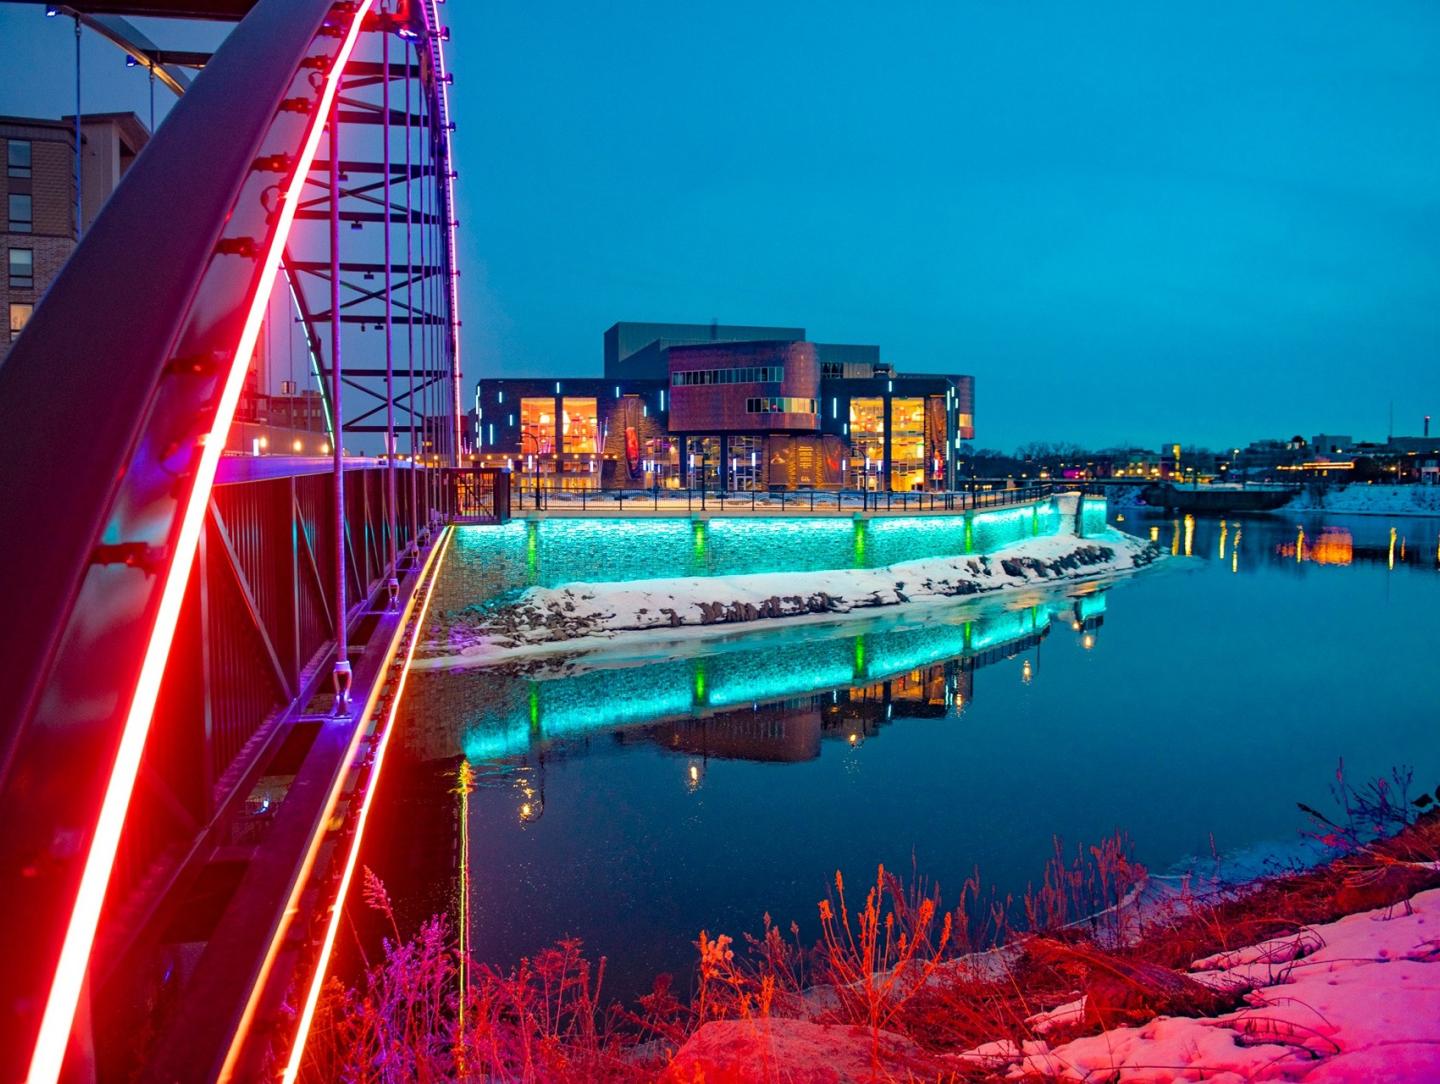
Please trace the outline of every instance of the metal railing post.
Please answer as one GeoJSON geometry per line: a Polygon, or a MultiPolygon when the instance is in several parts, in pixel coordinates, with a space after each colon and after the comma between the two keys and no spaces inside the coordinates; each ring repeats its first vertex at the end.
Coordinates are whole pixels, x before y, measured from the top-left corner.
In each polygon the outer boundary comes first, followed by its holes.
{"type": "MultiPolygon", "coordinates": [[[[386,557],[389,565],[388,592],[388,609],[397,609],[399,592],[397,539],[398,525],[395,466],[396,448],[394,405],[393,328],[392,288],[393,280],[391,212],[392,207],[390,77],[389,52],[390,34],[382,30],[382,81],[383,199],[385,214],[383,241],[384,277],[384,311],[386,406],[386,557]]],[[[331,312],[338,321],[338,309],[331,312]]]]}
{"type": "Polygon", "coordinates": [[[338,95],[332,107],[329,123],[329,196],[331,376],[332,380],[333,438],[334,555],[335,569],[334,598],[334,625],[335,658],[333,669],[334,694],[333,713],[337,716],[348,715],[350,710],[351,666],[349,661],[346,622],[346,519],[343,453],[342,366],[339,236],[340,230],[339,139],[338,135],[340,103],[338,95]]]}

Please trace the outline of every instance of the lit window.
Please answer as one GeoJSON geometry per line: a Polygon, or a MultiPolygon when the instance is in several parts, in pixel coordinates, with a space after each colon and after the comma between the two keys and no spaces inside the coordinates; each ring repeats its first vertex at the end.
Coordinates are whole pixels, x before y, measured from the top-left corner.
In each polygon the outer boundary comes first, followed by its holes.
{"type": "Polygon", "coordinates": [[[32,249],[20,248],[11,248],[8,253],[8,277],[10,289],[33,289],[34,254],[32,249]]]}
{"type": "Polygon", "coordinates": [[[18,337],[33,313],[34,304],[26,303],[9,303],[9,314],[10,338],[12,342],[18,337]]]}
{"type": "Polygon", "coordinates": [[[556,429],[553,398],[536,398],[520,399],[521,437],[521,454],[546,455],[554,454],[555,449],[556,429]]]}
{"type": "Polygon", "coordinates": [[[8,198],[8,228],[11,233],[32,233],[33,217],[32,197],[28,194],[11,193],[8,198]]]}
{"type": "Polygon", "coordinates": [[[8,176],[12,178],[30,178],[32,174],[32,145],[30,141],[22,140],[9,140],[7,153],[8,165],[8,176]]]}

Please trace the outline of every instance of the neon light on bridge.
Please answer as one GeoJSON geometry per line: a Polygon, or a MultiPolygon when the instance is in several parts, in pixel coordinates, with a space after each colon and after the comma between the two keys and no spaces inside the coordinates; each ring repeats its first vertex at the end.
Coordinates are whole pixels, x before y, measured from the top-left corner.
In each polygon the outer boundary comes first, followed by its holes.
{"type": "Polygon", "coordinates": [[[90,957],[102,905],[110,877],[198,543],[218,463],[243,386],[248,361],[252,357],[305,181],[318,151],[319,142],[343,73],[374,0],[361,0],[323,86],[312,124],[281,202],[273,234],[261,260],[260,272],[222,390],[212,425],[203,437],[194,483],[187,498],[152,629],[105,792],[45,1008],[27,1076],[29,1084],[50,1084],[59,1077],[90,957]]]}

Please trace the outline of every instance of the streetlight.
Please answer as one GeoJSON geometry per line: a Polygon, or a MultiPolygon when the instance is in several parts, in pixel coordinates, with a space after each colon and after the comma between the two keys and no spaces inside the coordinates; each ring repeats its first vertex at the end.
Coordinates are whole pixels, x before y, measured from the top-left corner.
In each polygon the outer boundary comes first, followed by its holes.
{"type": "Polygon", "coordinates": [[[535,510],[540,508],[540,466],[539,462],[540,450],[538,435],[530,431],[522,431],[521,437],[522,443],[522,455],[524,451],[524,441],[528,439],[534,442],[535,448],[531,462],[534,485],[535,510]]]}

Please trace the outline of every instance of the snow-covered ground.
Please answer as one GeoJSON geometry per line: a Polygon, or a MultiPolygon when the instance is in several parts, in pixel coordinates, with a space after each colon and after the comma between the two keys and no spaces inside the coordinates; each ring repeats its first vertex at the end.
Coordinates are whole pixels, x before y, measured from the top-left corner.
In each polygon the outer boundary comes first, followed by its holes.
{"type": "MultiPolygon", "coordinates": [[[[1246,990],[1244,1008],[1212,1018],[1161,1017],[1138,1027],[1119,1027],[1052,1047],[1042,1039],[1026,1041],[1019,1051],[1009,1039],[993,1042],[959,1057],[992,1069],[1008,1068],[1010,1078],[1092,1081],[1152,1082],[1205,1080],[1224,1084],[1268,1080],[1336,1082],[1440,1080],[1440,899],[1440,890],[1430,890],[1392,907],[1349,915],[1329,923],[1306,927],[1295,934],[1198,960],[1191,967],[1190,977],[1220,991],[1246,990]]],[[[1040,1030],[1084,1016],[1083,998],[1034,1019],[1040,1030]]]]}
{"type": "Polygon", "coordinates": [[[1340,488],[1305,490],[1285,506],[1282,511],[1298,513],[1324,512],[1342,514],[1410,516],[1440,516],[1440,486],[1411,485],[1351,484],[1340,488]]]}
{"type": "Polygon", "coordinates": [[[1069,533],[1030,539],[987,555],[928,558],[878,568],[567,584],[556,588],[531,587],[510,603],[492,609],[479,607],[448,615],[437,622],[437,634],[421,652],[428,666],[495,661],[542,644],[566,644],[647,630],[740,624],[778,618],[831,617],[880,608],[994,594],[1003,591],[1119,575],[1152,563],[1161,553],[1156,545],[1113,530],[1098,538],[1081,538],[1069,533]]]}
{"type": "Polygon", "coordinates": [[[1299,932],[1194,961],[1186,978],[1243,999],[1243,1008],[1209,1017],[1162,1016],[1137,1026],[1116,1027],[1068,1042],[1046,1041],[1045,1034],[1081,1023],[1087,1015],[1084,997],[1030,1017],[1027,1022],[1036,1039],[1000,1038],[960,1053],[928,1053],[904,1036],[886,1031],[786,1018],[727,1020],[704,1024],[677,1053],[664,1079],[675,1084],[697,1080],[839,1082],[973,1078],[1094,1084],[1163,1084],[1182,1080],[1234,1084],[1256,1081],[1303,1081],[1307,1084],[1429,1084],[1440,1077],[1440,889],[1422,892],[1401,903],[1302,928],[1299,932]]]}
{"type": "MultiPolygon", "coordinates": [[[[1312,514],[1323,513],[1357,515],[1420,516],[1440,516],[1440,486],[1420,485],[1351,484],[1331,487],[1308,486],[1279,510],[1276,514],[1312,514]]],[[[1146,507],[1140,499],[1140,486],[1116,486],[1107,495],[1110,510],[1123,512],[1146,507]]]]}

